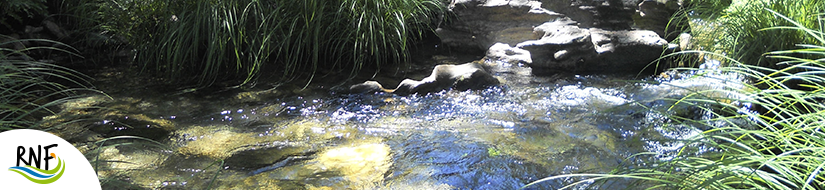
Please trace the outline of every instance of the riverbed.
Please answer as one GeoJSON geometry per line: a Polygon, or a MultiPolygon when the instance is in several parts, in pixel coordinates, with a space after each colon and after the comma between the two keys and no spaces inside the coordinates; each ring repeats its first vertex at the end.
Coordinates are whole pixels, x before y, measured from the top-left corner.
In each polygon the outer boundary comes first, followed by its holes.
{"type": "MultiPolygon", "coordinates": [[[[83,110],[89,107],[108,107],[99,111],[88,132],[58,131],[86,154],[103,179],[104,188],[197,189],[213,188],[222,189],[518,189],[526,184],[549,176],[578,173],[606,173],[620,166],[639,166],[672,154],[683,145],[678,140],[688,138],[701,132],[698,127],[676,122],[665,116],[669,114],[698,119],[711,117],[706,111],[686,106],[672,106],[675,100],[697,90],[720,88],[720,83],[739,83],[738,78],[718,73],[712,61],[700,70],[666,72],[651,76],[633,73],[588,75],[560,74],[549,76],[532,76],[528,66],[444,53],[423,56],[410,65],[402,65],[370,77],[363,77],[350,80],[320,77],[308,85],[264,81],[251,88],[191,92],[184,89],[170,89],[140,82],[152,79],[129,80],[141,74],[114,69],[96,73],[98,87],[110,96],[96,95],[70,103],[67,109],[83,110]],[[481,90],[447,90],[435,93],[402,96],[386,93],[346,94],[346,86],[368,79],[395,85],[404,78],[422,79],[435,64],[458,64],[480,59],[495,65],[491,72],[503,83],[481,90]],[[631,156],[645,152],[657,153],[661,156],[631,156]],[[141,140],[122,136],[141,136],[141,140]]],[[[529,189],[555,189],[580,179],[570,178],[537,184],[529,189]]],[[[623,186],[625,181],[617,180],[605,185],[623,186]]],[[[90,114],[75,110],[75,114],[90,114]]]]}

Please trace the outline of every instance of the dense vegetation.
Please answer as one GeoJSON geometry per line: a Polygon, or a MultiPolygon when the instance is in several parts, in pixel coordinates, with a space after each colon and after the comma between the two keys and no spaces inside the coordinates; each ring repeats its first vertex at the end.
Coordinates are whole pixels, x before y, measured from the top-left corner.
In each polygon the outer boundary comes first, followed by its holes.
{"type": "Polygon", "coordinates": [[[797,44],[818,44],[817,38],[799,30],[765,30],[777,26],[792,26],[790,21],[777,17],[767,9],[773,10],[795,21],[805,28],[817,29],[821,27],[817,13],[825,13],[825,7],[822,1],[806,0],[725,0],[721,1],[713,0],[693,0],[689,8],[684,10],[684,16],[691,18],[691,32],[695,48],[699,50],[721,54],[746,64],[774,68],[782,67],[781,59],[774,59],[764,56],[763,53],[784,50],[795,49],[797,44]]]}
{"type": "MultiPolygon", "coordinates": [[[[57,106],[69,100],[80,96],[79,91],[91,91],[88,87],[87,77],[70,69],[55,64],[32,60],[26,52],[38,50],[57,51],[71,53],[71,51],[55,47],[33,47],[17,50],[9,48],[3,48],[4,45],[23,42],[23,39],[14,41],[0,42],[0,132],[11,129],[26,128],[37,128],[43,121],[43,117],[54,114],[59,111],[57,106]]],[[[43,40],[27,40],[53,43],[60,47],[66,47],[66,45],[58,42],[43,40]]]]}
{"type": "MultiPolygon", "coordinates": [[[[713,114],[711,118],[697,120],[669,114],[673,125],[689,125],[704,129],[702,133],[684,140],[684,146],[674,155],[653,155],[654,159],[640,167],[634,164],[618,168],[609,174],[576,174],[556,176],[534,182],[569,178],[586,179],[565,188],[595,180],[596,184],[607,185],[610,180],[619,178],[630,179],[636,183],[632,188],[666,189],[825,189],[825,175],[821,175],[825,167],[825,134],[821,131],[825,120],[825,107],[822,103],[825,97],[825,26],[822,14],[825,8],[825,2],[813,0],[761,0],[757,1],[735,1],[728,3],[695,1],[694,8],[686,11],[691,14],[682,14],[692,19],[691,30],[696,37],[695,46],[701,50],[683,52],[721,60],[728,64],[715,72],[739,75],[751,82],[743,85],[726,85],[720,89],[696,91],[680,99],[665,100],[677,104],[698,107],[706,113],[713,114]],[[706,150],[701,154],[697,154],[697,150],[706,150]],[[720,93],[729,97],[719,97],[720,93]]],[[[706,77],[700,70],[684,68],[680,70],[694,70],[699,73],[696,77],[706,77]]],[[[642,153],[635,157],[647,157],[656,153],[642,153]]],[[[661,112],[668,115],[669,110],[661,112]]]]}
{"type": "Polygon", "coordinates": [[[146,71],[159,74],[176,84],[195,84],[208,87],[216,82],[224,82],[233,85],[250,83],[263,74],[261,70],[268,69],[266,75],[274,75],[283,80],[303,77],[312,80],[312,76],[321,71],[334,73],[347,72],[354,74],[366,66],[380,67],[381,65],[401,63],[408,58],[411,44],[425,32],[434,28],[434,23],[443,18],[445,6],[438,0],[284,0],[261,1],[253,0],[225,1],[216,0],[208,1],[162,1],[154,0],[142,1],[120,0],[111,1],[77,0],[71,13],[83,19],[77,21],[82,28],[95,28],[122,37],[138,51],[135,63],[142,64],[146,71]]]}
{"type": "Polygon", "coordinates": [[[0,1],[0,15],[5,15],[0,17],[0,28],[12,28],[13,23],[20,23],[24,21],[24,19],[35,17],[37,15],[46,15],[47,11],[46,0],[8,0],[4,1],[0,1]]]}
{"type": "Polygon", "coordinates": [[[300,1],[284,0],[262,1],[252,0],[230,1],[165,1],[153,0],[143,1],[121,0],[108,1],[88,0],[73,0],[56,3],[43,0],[31,1],[12,0],[0,2],[0,28],[3,33],[15,33],[16,36],[0,36],[0,62],[3,90],[2,98],[4,128],[23,128],[34,125],[31,115],[37,110],[55,112],[46,108],[58,102],[49,103],[45,100],[61,100],[75,95],[66,93],[76,87],[88,87],[81,74],[64,67],[36,61],[28,55],[32,52],[39,53],[41,48],[60,51],[79,58],[82,53],[92,60],[113,55],[119,50],[133,50],[136,54],[132,62],[138,65],[146,75],[155,75],[176,86],[190,86],[205,87],[219,83],[223,86],[253,84],[262,73],[282,81],[296,79],[311,81],[318,72],[355,74],[365,67],[378,68],[382,65],[402,63],[408,59],[411,45],[443,18],[446,10],[440,0],[312,0],[300,1]],[[69,32],[70,38],[55,39],[66,43],[42,39],[19,39],[33,36],[27,27],[45,19],[57,21],[69,32]],[[83,50],[76,51],[67,44],[83,50]]]}

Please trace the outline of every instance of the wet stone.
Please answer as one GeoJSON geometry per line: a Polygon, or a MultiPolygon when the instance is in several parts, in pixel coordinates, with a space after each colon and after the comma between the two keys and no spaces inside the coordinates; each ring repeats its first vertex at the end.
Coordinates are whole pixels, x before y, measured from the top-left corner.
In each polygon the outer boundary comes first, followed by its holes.
{"type": "Polygon", "coordinates": [[[331,147],[317,154],[312,159],[302,158],[294,159],[301,164],[286,165],[279,168],[271,168],[271,170],[253,174],[252,178],[266,180],[300,181],[311,189],[369,189],[383,181],[383,177],[390,167],[390,160],[391,156],[389,146],[381,143],[372,143],[368,141],[366,142],[358,142],[359,145],[351,145],[331,147]]]}
{"type": "Polygon", "coordinates": [[[287,93],[278,90],[272,89],[268,89],[266,90],[241,92],[237,94],[233,100],[242,103],[256,103],[284,97],[287,93]]]}
{"type": "Polygon", "coordinates": [[[299,143],[278,142],[274,142],[269,145],[258,147],[250,147],[242,148],[239,150],[233,151],[229,157],[225,159],[226,164],[230,169],[247,170],[260,168],[277,163],[293,156],[306,156],[315,154],[318,151],[313,148],[299,143]]]}
{"type": "Polygon", "coordinates": [[[104,137],[125,136],[137,136],[155,140],[162,140],[168,137],[171,130],[174,130],[174,123],[168,120],[162,119],[152,119],[147,116],[142,114],[130,115],[124,115],[118,114],[100,122],[95,123],[89,127],[89,130],[100,134],[104,137]]]}
{"type": "Polygon", "coordinates": [[[433,93],[452,88],[457,90],[482,89],[500,84],[500,80],[487,71],[489,66],[483,61],[473,62],[457,65],[444,64],[435,66],[429,76],[420,80],[408,79],[403,80],[396,88],[392,89],[384,88],[378,81],[367,81],[363,83],[353,85],[349,88],[351,93],[357,94],[381,92],[392,93],[403,96],[414,94],[424,94],[433,93]]]}

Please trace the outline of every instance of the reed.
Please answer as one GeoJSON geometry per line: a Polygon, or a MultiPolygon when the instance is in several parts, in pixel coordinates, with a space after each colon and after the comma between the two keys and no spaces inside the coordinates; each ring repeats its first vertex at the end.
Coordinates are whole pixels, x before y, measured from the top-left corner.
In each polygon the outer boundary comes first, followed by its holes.
{"type": "Polygon", "coordinates": [[[439,14],[444,14],[445,8],[440,0],[277,0],[268,1],[246,0],[233,1],[213,0],[204,2],[191,0],[171,2],[156,0],[141,1],[121,0],[108,1],[76,0],[78,5],[95,5],[98,15],[86,15],[80,17],[93,17],[102,20],[94,24],[88,24],[124,37],[138,50],[136,62],[143,66],[144,70],[161,76],[176,84],[193,84],[203,87],[218,83],[228,83],[232,85],[251,84],[267,70],[266,76],[274,76],[280,80],[303,79],[311,81],[316,73],[323,71],[329,73],[348,72],[352,76],[366,67],[376,68],[384,65],[402,63],[408,59],[411,44],[427,30],[432,30],[439,14]]]}
{"type": "Polygon", "coordinates": [[[31,47],[19,50],[4,48],[0,48],[0,131],[24,128],[40,129],[40,125],[43,121],[43,117],[55,114],[59,105],[75,98],[81,97],[83,91],[90,92],[97,92],[89,88],[88,77],[71,69],[54,64],[37,61],[27,55],[27,52],[35,50],[43,50],[58,51],[76,55],[72,49],[65,44],[54,41],[38,39],[17,40],[0,43],[0,47],[25,41],[49,42],[55,44],[56,47],[31,47]],[[57,47],[66,47],[68,49],[62,49],[57,47]]]}
{"type": "Polygon", "coordinates": [[[787,20],[779,18],[767,10],[773,10],[782,14],[806,28],[820,28],[818,13],[825,12],[825,1],[811,0],[740,0],[728,1],[706,0],[693,0],[686,10],[684,16],[690,17],[691,21],[692,42],[697,50],[712,52],[725,55],[742,63],[766,67],[777,68],[785,67],[777,64],[783,60],[766,57],[764,52],[769,52],[792,49],[798,44],[816,44],[817,40],[803,32],[795,30],[762,30],[767,28],[792,25],[787,20]]]}

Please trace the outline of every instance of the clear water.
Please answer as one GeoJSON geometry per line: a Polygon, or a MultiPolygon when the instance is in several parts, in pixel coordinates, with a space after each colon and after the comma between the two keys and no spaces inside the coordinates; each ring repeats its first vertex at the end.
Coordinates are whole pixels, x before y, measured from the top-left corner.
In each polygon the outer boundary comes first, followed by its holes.
{"type": "MultiPolygon", "coordinates": [[[[388,94],[348,94],[336,92],[336,88],[317,84],[304,89],[287,87],[239,92],[224,92],[206,96],[197,95],[165,96],[161,93],[142,93],[114,98],[129,110],[157,121],[171,123],[157,139],[166,147],[149,146],[145,143],[102,148],[95,159],[113,161],[98,166],[102,176],[112,179],[107,188],[130,187],[172,189],[203,189],[209,187],[223,189],[518,189],[526,184],[549,176],[576,173],[605,173],[620,165],[643,165],[648,158],[627,158],[634,154],[648,151],[666,154],[682,146],[673,140],[697,134],[698,130],[689,126],[675,125],[658,111],[664,111],[697,118],[709,117],[707,113],[687,107],[670,108],[671,102],[662,99],[682,96],[692,89],[719,88],[719,82],[741,82],[735,78],[716,73],[714,79],[702,78],[687,72],[638,79],[631,75],[579,75],[540,77],[524,75],[526,68],[513,65],[502,64],[494,71],[504,84],[483,90],[449,91],[423,95],[399,96],[388,94]]],[[[535,189],[556,189],[577,179],[548,181],[531,187],[535,189]]],[[[107,120],[97,124],[118,128],[117,122],[107,120]]],[[[620,180],[611,185],[624,186],[620,180]]],[[[128,115],[116,119],[129,120],[128,115]]]]}

